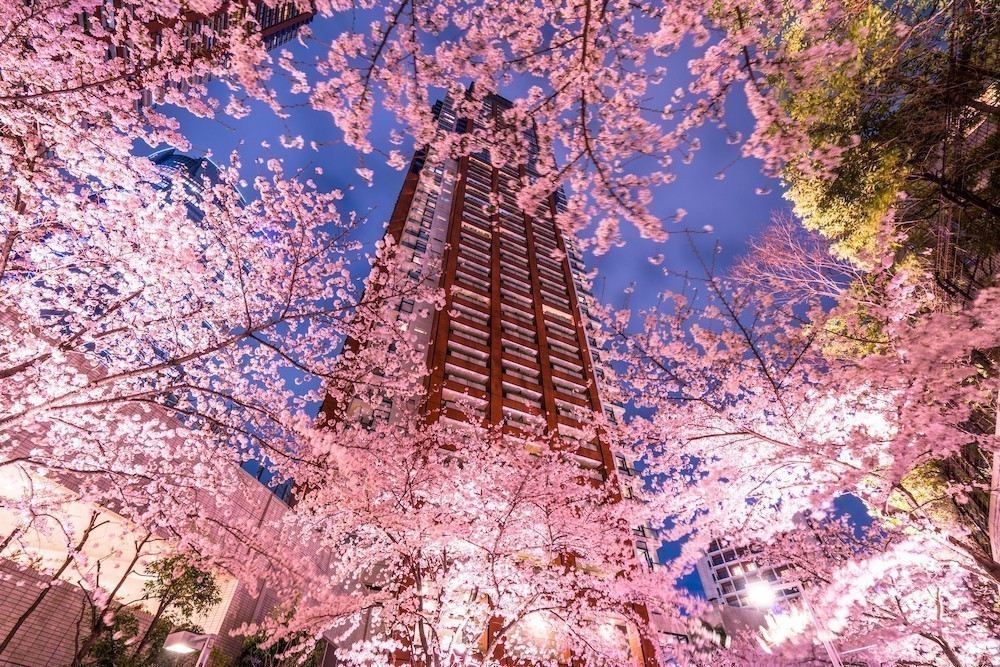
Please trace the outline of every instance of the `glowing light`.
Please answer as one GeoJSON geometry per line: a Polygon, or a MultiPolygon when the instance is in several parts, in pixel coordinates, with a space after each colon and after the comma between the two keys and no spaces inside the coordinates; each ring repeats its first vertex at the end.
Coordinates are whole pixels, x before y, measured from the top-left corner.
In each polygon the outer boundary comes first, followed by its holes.
{"type": "Polygon", "coordinates": [[[622,637],[613,624],[609,623],[604,623],[599,626],[598,631],[602,638],[608,641],[622,637]]]}
{"type": "Polygon", "coordinates": [[[537,638],[546,638],[551,635],[552,630],[546,619],[541,614],[533,613],[525,617],[521,624],[525,634],[537,638]]]}
{"type": "Polygon", "coordinates": [[[197,648],[188,645],[180,644],[176,644],[165,648],[169,651],[181,654],[185,654],[192,653],[198,650],[197,648]]]}
{"type": "Polygon", "coordinates": [[[746,588],[748,602],[752,605],[759,608],[767,608],[773,605],[776,599],[776,595],[769,583],[763,581],[749,582],[746,588]]]}
{"type": "Polygon", "coordinates": [[[186,631],[180,631],[169,634],[164,642],[163,648],[168,651],[181,654],[186,654],[201,650],[214,638],[214,635],[202,635],[186,631]]]}

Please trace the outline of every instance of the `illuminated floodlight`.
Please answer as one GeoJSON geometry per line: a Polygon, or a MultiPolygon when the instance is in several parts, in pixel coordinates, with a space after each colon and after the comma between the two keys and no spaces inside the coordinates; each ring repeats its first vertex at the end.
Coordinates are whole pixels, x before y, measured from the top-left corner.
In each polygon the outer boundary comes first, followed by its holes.
{"type": "Polygon", "coordinates": [[[546,619],[539,613],[531,613],[524,618],[521,623],[522,630],[527,634],[535,638],[546,638],[552,634],[552,628],[546,619]]]}
{"type": "Polygon", "coordinates": [[[180,631],[169,634],[165,640],[163,648],[169,651],[181,654],[187,654],[202,650],[212,635],[203,635],[186,631],[180,631]]]}
{"type": "Polygon", "coordinates": [[[753,606],[760,608],[769,608],[776,602],[776,595],[773,589],[769,583],[764,581],[755,581],[747,584],[746,590],[748,602],[753,606]]]}
{"type": "Polygon", "coordinates": [[[184,644],[174,644],[169,646],[165,646],[165,650],[173,652],[180,654],[188,654],[200,650],[195,647],[184,644]]]}

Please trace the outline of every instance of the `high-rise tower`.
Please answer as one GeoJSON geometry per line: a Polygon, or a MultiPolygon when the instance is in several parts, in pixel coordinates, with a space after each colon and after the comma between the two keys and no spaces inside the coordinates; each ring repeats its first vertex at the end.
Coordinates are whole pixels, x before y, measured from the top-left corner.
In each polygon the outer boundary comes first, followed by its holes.
{"type": "MultiPolygon", "coordinates": [[[[618,481],[623,498],[631,498],[639,480],[630,462],[594,435],[579,418],[602,411],[612,423],[621,418],[623,408],[602,399],[605,375],[600,353],[593,336],[591,309],[595,301],[584,280],[581,254],[555,223],[556,215],[565,209],[566,197],[559,187],[531,212],[523,211],[516,200],[521,184],[538,178],[533,156],[524,165],[493,165],[485,152],[459,158],[429,157],[421,150],[412,161],[385,233],[398,247],[410,276],[417,277],[426,266],[440,266],[439,283],[445,293],[445,307],[435,310],[401,297],[390,305],[411,319],[407,327],[417,346],[426,352],[426,399],[421,408],[426,422],[461,423],[471,421],[501,427],[509,435],[541,430],[577,445],[575,455],[587,477],[597,482],[618,481]]],[[[433,105],[440,133],[468,133],[483,125],[497,122],[512,103],[496,94],[481,100],[476,118],[462,118],[451,94],[433,105]]],[[[632,531],[638,560],[651,569],[657,565],[658,536],[650,527],[639,526],[632,531]]],[[[377,398],[375,406],[358,398],[348,412],[362,412],[367,419],[390,419],[403,408],[400,399],[377,398]]],[[[535,132],[529,129],[527,137],[532,156],[539,152],[535,132]]],[[[329,404],[324,410],[332,417],[335,408],[329,404]]]]}
{"type": "MultiPolygon", "coordinates": [[[[427,352],[427,398],[423,409],[426,421],[464,422],[477,419],[481,424],[500,425],[512,436],[530,428],[579,439],[578,460],[589,476],[600,481],[615,476],[616,459],[605,443],[584,437],[584,425],[576,418],[581,410],[601,413],[600,362],[588,340],[589,316],[586,304],[590,298],[579,278],[583,267],[578,251],[565,240],[554,219],[565,206],[565,196],[559,188],[532,211],[523,211],[516,202],[520,184],[538,177],[533,165],[493,164],[485,153],[476,153],[462,158],[427,161],[421,153],[411,164],[387,230],[415,270],[432,262],[441,265],[440,284],[446,295],[445,308],[416,317],[410,328],[427,352]]],[[[472,132],[476,126],[495,122],[512,104],[498,95],[483,98],[476,118],[458,118],[456,105],[450,95],[434,106],[440,132],[472,132]]],[[[415,304],[403,298],[397,306],[404,313],[414,312],[415,304]]],[[[375,413],[388,416],[391,405],[374,406],[375,413]]],[[[529,129],[527,141],[537,151],[537,139],[529,129]]],[[[621,472],[627,474],[631,469],[622,461],[621,472]]],[[[614,407],[608,406],[608,414],[614,419],[614,407]]]]}
{"type": "MultiPolygon", "coordinates": [[[[426,391],[421,405],[403,397],[358,396],[347,406],[335,405],[332,397],[323,410],[332,419],[392,420],[416,407],[425,423],[461,424],[470,422],[502,429],[508,436],[558,435],[562,443],[570,443],[586,479],[620,486],[622,498],[631,498],[635,469],[588,425],[589,416],[603,413],[613,422],[621,417],[621,408],[602,400],[604,376],[589,313],[594,301],[584,283],[582,257],[556,224],[556,216],[566,208],[566,197],[559,187],[529,211],[521,208],[518,196],[523,185],[540,177],[535,166],[539,145],[534,130],[524,131],[529,151],[524,164],[496,164],[485,151],[456,158],[419,151],[411,163],[385,233],[395,244],[402,270],[415,279],[429,275],[445,293],[443,308],[433,308],[402,296],[387,302],[380,326],[393,319],[393,308],[405,319],[410,342],[424,354],[426,391]]],[[[469,117],[469,103],[461,104],[450,94],[433,106],[439,133],[468,134],[502,120],[512,103],[497,95],[488,95],[478,102],[473,117],[469,117]]],[[[640,567],[654,568],[659,544],[655,531],[638,525],[630,536],[640,567]]],[[[360,353],[365,344],[349,340],[347,349],[360,353]]]]}

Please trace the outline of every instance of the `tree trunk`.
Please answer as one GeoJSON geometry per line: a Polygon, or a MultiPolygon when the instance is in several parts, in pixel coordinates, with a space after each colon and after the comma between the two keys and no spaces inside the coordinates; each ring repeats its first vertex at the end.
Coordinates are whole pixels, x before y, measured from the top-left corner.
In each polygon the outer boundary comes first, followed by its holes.
{"type": "Polygon", "coordinates": [[[6,271],[9,256],[10,257],[13,245],[20,231],[14,230],[6,234],[2,250],[0,250],[0,279],[2,279],[6,271]]]}
{"type": "Polygon", "coordinates": [[[114,602],[114,598],[129,575],[134,569],[141,555],[142,549],[151,536],[151,532],[147,534],[140,542],[136,543],[136,550],[135,554],[114,588],[109,594],[108,602],[99,613],[95,607],[91,621],[90,633],[77,650],[72,663],[72,667],[79,667],[93,644],[105,629],[104,617],[114,602]]]}
{"type": "Polygon", "coordinates": [[[94,511],[87,527],[75,548],[51,578],[46,586],[22,615],[17,620],[0,645],[0,655],[4,652],[20,628],[43,601],[55,582],[65,571],[74,560],[73,555],[82,549],[92,532],[97,526],[96,521],[99,515],[94,511]]]}
{"type": "Polygon", "coordinates": [[[1000,79],[1000,70],[995,70],[971,64],[967,62],[958,63],[959,68],[985,78],[1000,79]]]}
{"type": "Polygon", "coordinates": [[[138,658],[151,637],[157,623],[170,603],[170,600],[161,598],[160,602],[149,626],[139,642],[134,649],[133,658],[138,658]]]}
{"type": "Polygon", "coordinates": [[[23,532],[21,528],[15,528],[4,540],[0,545],[0,553],[6,550],[7,546],[17,537],[23,532]]]}
{"type": "Polygon", "coordinates": [[[950,535],[947,538],[950,543],[960,549],[968,555],[989,575],[996,585],[1000,586],[1000,564],[983,555],[978,548],[967,544],[950,535]]]}
{"type": "Polygon", "coordinates": [[[941,637],[927,633],[921,632],[919,635],[931,641],[940,647],[948,660],[953,667],[965,667],[957,655],[947,642],[941,637]]]}
{"type": "Polygon", "coordinates": [[[987,115],[1000,115],[1000,107],[987,104],[977,99],[970,99],[965,103],[970,107],[987,115]]]}

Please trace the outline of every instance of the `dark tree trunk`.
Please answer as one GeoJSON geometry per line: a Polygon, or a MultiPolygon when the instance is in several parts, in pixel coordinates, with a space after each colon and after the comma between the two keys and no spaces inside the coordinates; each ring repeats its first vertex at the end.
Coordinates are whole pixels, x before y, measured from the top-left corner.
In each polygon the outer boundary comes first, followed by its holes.
{"type": "Polygon", "coordinates": [[[929,633],[920,632],[919,635],[931,641],[941,648],[949,662],[954,667],[965,667],[958,656],[950,646],[947,641],[940,637],[929,633]]]}
{"type": "Polygon", "coordinates": [[[99,611],[94,607],[91,622],[90,633],[79,647],[74,657],[72,667],[79,667],[95,641],[105,629],[104,618],[114,601],[115,596],[129,575],[134,569],[142,553],[142,549],[150,538],[152,534],[147,534],[140,542],[136,543],[136,553],[114,588],[109,595],[107,605],[99,611]]]}

